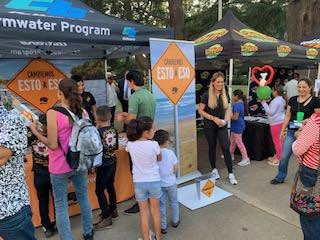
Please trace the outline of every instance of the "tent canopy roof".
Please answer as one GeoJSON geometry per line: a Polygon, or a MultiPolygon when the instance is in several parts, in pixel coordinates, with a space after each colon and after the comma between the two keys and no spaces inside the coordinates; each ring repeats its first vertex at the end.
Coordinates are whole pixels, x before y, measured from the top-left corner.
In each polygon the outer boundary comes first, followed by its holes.
{"type": "Polygon", "coordinates": [[[124,20],[103,14],[87,6],[79,0],[44,0],[40,1],[22,0],[8,0],[0,2],[0,58],[31,58],[40,57],[50,59],[63,59],[110,58],[116,53],[116,58],[130,54],[141,53],[147,49],[142,46],[149,46],[149,37],[160,38],[173,38],[173,29],[147,26],[124,20]]]}
{"type": "Polygon", "coordinates": [[[197,65],[202,66],[213,61],[226,61],[231,58],[245,62],[248,62],[256,65],[264,63],[281,66],[288,65],[294,65],[298,66],[305,65],[312,65],[319,58],[318,53],[305,47],[279,40],[256,31],[252,29],[237,19],[231,11],[228,11],[225,16],[210,29],[207,33],[195,40],[195,44],[197,65]]]}

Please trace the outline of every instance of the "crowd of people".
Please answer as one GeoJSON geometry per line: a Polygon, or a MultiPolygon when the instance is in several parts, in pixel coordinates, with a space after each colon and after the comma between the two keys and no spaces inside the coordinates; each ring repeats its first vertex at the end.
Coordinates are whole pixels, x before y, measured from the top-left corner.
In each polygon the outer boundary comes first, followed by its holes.
{"type": "MultiPolygon", "coordinates": [[[[114,121],[123,122],[127,134],[128,142],[125,150],[129,153],[135,194],[135,204],[124,212],[131,214],[140,212],[140,226],[143,240],[155,239],[160,240],[162,234],[167,234],[167,204],[171,211],[171,226],[177,229],[181,220],[177,195],[176,174],[178,170],[178,160],[173,151],[169,149],[169,133],[164,130],[156,130],[154,124],[156,105],[155,97],[145,88],[143,75],[136,71],[127,71],[123,81],[116,82],[114,74],[108,72],[106,82],[107,96],[106,105],[97,107],[94,96],[84,90],[84,83],[82,77],[78,75],[60,81],[58,91],[59,107],[54,107],[27,128],[19,115],[0,106],[0,239],[35,240],[35,232],[31,219],[32,215],[25,178],[24,161],[28,147],[31,151],[33,160],[34,183],[37,193],[42,227],[46,238],[58,233],[61,240],[72,240],[73,236],[68,212],[68,181],[72,182],[81,211],[82,228],[84,240],[94,239],[94,232],[112,227],[113,220],[119,216],[117,209],[117,198],[114,185],[117,162],[116,151],[119,147],[118,133],[114,126],[114,121]],[[96,168],[96,194],[101,212],[94,221],[91,206],[88,198],[87,171],[77,171],[71,168],[66,160],[72,131],[73,121],[68,112],[72,112],[78,119],[90,119],[98,130],[103,147],[102,164],[96,168]],[[52,193],[54,201],[55,221],[51,221],[49,215],[49,198],[52,193]],[[124,112],[115,114],[116,101],[119,97],[124,112]],[[106,189],[108,193],[108,199],[105,194],[106,189]]],[[[312,85],[309,79],[303,78],[289,81],[285,87],[274,85],[271,102],[261,101],[269,120],[271,133],[275,148],[275,154],[269,161],[270,165],[278,166],[278,174],[270,183],[275,185],[285,182],[290,157],[294,153],[301,164],[314,171],[319,169],[319,159],[320,105],[319,98],[312,96],[312,85]]],[[[245,126],[244,116],[245,112],[244,93],[240,90],[234,90],[231,108],[225,86],[225,75],[218,71],[212,77],[208,91],[202,96],[198,111],[204,120],[204,131],[209,147],[209,159],[212,169],[212,175],[217,181],[220,177],[216,164],[216,146],[218,140],[222,151],[230,183],[235,186],[238,182],[235,176],[233,165],[235,150],[238,146],[242,158],[238,165],[243,167],[250,164],[250,159],[242,139],[245,126]],[[231,125],[229,135],[228,128],[229,121],[231,125]]],[[[320,218],[311,219],[301,215],[301,224],[306,240],[317,239],[320,234],[320,218]]]]}

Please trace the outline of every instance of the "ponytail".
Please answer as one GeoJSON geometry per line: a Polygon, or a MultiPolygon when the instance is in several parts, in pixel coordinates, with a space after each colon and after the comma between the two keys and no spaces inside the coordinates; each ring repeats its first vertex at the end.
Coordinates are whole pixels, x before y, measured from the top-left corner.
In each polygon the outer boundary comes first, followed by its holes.
{"type": "Polygon", "coordinates": [[[80,118],[82,118],[83,111],[81,101],[82,103],[81,97],[79,93],[77,84],[75,80],[69,79],[64,79],[60,81],[59,85],[59,89],[63,94],[66,100],[68,101],[70,110],[77,116],[80,118]]]}
{"type": "Polygon", "coordinates": [[[153,120],[149,117],[142,117],[137,119],[133,119],[128,123],[127,130],[127,136],[129,141],[136,141],[141,138],[143,134],[145,131],[149,131],[152,129],[153,125],[153,120]]]}

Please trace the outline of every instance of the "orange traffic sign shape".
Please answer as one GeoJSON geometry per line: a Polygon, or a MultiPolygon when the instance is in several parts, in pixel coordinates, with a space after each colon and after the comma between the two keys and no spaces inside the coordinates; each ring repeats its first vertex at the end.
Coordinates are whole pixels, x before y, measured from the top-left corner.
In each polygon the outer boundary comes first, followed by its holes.
{"type": "Polygon", "coordinates": [[[184,94],[187,89],[195,77],[195,70],[193,65],[189,61],[180,48],[176,43],[171,43],[159,59],[152,69],[152,78],[153,80],[174,105],[176,105],[184,94]]]}
{"type": "Polygon", "coordinates": [[[7,84],[7,88],[14,93],[36,108],[42,112],[45,112],[56,104],[57,100],[57,93],[59,81],[66,78],[65,74],[48,61],[39,59],[34,59],[29,62],[21,71],[17,73],[11,81],[7,84]]]}

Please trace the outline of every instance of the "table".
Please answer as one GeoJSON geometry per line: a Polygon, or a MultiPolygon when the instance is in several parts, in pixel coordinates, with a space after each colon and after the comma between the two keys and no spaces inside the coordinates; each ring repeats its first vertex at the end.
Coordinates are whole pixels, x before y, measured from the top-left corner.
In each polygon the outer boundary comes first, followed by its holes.
{"type": "MultiPolygon", "coordinates": [[[[129,154],[123,149],[121,149],[116,152],[117,158],[117,166],[115,178],[115,186],[117,197],[117,202],[121,202],[129,199],[134,196],[134,191],[131,172],[130,169],[129,154]]],[[[33,224],[37,227],[41,225],[37,196],[33,181],[32,163],[32,159],[31,155],[27,156],[26,170],[26,179],[29,190],[29,194],[31,203],[31,207],[33,214],[33,219],[32,217],[33,224]]],[[[88,173],[88,190],[89,200],[91,204],[92,209],[100,208],[95,194],[95,173],[88,173]]],[[[71,182],[68,187],[68,195],[69,215],[72,216],[80,214],[80,208],[78,203],[77,203],[75,194],[71,182]]],[[[54,218],[53,209],[53,202],[51,197],[50,202],[50,216],[52,220],[54,218]]]]}
{"type": "Polygon", "coordinates": [[[243,141],[245,145],[250,159],[253,160],[261,161],[270,157],[274,156],[275,152],[274,145],[273,143],[269,124],[259,122],[249,121],[245,121],[246,125],[245,132],[244,130],[243,137],[243,141]]]}

